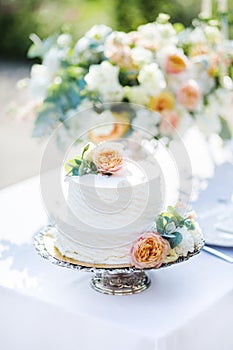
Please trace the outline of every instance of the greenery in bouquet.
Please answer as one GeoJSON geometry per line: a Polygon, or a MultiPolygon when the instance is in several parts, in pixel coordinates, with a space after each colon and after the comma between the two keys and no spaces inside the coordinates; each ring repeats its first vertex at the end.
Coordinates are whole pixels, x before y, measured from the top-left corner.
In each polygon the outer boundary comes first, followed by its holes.
{"type": "Polygon", "coordinates": [[[95,25],[77,42],[68,34],[55,35],[42,41],[35,35],[30,36],[33,42],[28,54],[30,58],[40,57],[42,63],[32,65],[29,87],[32,95],[39,105],[33,136],[38,137],[49,135],[60,122],[64,124],[66,137],[70,137],[73,131],[83,127],[83,121],[70,118],[85,109],[94,107],[90,116],[93,125],[113,120],[124,123],[124,127],[117,130],[104,130],[102,135],[88,135],[95,142],[102,141],[109,136],[121,137],[136,125],[149,130],[155,138],[172,137],[175,129],[181,134],[192,125],[197,125],[201,131],[208,136],[215,133],[225,140],[232,137],[233,121],[231,115],[233,100],[231,74],[233,57],[224,48],[221,32],[216,23],[196,21],[196,25],[185,29],[180,25],[170,23],[168,15],[160,14],[155,22],[139,26],[137,30],[128,33],[116,31],[105,25],[95,25]],[[130,115],[130,110],[119,113],[114,105],[120,102],[128,102],[146,107],[151,112],[146,116],[142,111],[130,115]],[[114,107],[107,110],[97,107],[109,103],[114,107]]]}

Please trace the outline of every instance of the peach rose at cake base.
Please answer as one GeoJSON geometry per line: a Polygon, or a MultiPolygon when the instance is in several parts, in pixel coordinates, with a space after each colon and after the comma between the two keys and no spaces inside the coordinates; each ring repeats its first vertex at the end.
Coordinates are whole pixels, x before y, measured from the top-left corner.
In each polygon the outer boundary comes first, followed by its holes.
{"type": "Polygon", "coordinates": [[[104,143],[100,144],[102,145],[97,146],[93,152],[93,161],[95,164],[97,168],[98,172],[102,173],[103,174],[112,174],[122,169],[124,162],[124,155],[123,148],[120,144],[113,142],[108,142],[104,143]]]}
{"type": "Polygon", "coordinates": [[[164,261],[166,256],[170,253],[170,246],[168,242],[160,236],[160,234],[156,232],[147,232],[142,235],[138,239],[131,249],[131,264],[140,269],[153,268],[159,268],[164,261]]]}

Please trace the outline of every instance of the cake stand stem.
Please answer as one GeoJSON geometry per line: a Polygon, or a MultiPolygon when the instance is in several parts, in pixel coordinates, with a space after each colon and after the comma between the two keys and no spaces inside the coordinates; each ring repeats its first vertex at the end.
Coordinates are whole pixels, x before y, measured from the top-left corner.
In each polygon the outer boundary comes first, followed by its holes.
{"type": "Polygon", "coordinates": [[[117,295],[126,295],[135,294],[143,291],[149,287],[151,282],[147,274],[143,271],[136,271],[122,272],[111,270],[107,271],[95,271],[91,281],[91,285],[93,289],[99,292],[104,294],[117,295]]]}

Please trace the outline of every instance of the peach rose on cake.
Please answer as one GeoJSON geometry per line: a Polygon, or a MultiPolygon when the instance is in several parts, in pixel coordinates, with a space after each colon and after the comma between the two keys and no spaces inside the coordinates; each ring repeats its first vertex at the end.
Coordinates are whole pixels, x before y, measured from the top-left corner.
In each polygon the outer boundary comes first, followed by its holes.
{"type": "Polygon", "coordinates": [[[200,89],[196,81],[192,80],[189,80],[189,81],[181,86],[177,93],[177,98],[179,103],[189,110],[193,110],[196,109],[200,101],[201,96],[200,89]]]}
{"type": "Polygon", "coordinates": [[[159,268],[164,261],[166,256],[170,253],[170,246],[168,242],[160,236],[160,234],[156,232],[147,232],[142,235],[139,238],[133,246],[132,246],[130,254],[131,254],[131,263],[136,267],[141,269],[148,268],[159,268]]]}
{"type": "Polygon", "coordinates": [[[124,161],[124,154],[122,145],[116,142],[104,142],[96,147],[92,154],[94,164],[96,165],[98,172],[102,173],[103,174],[110,174],[114,173],[118,171],[123,167],[124,161]]]}

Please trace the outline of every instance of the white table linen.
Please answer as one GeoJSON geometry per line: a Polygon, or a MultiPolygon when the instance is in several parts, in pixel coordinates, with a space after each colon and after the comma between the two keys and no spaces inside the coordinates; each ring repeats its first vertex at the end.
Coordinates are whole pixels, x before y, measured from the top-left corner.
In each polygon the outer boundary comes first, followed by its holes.
{"type": "MultiPolygon", "coordinates": [[[[5,189],[0,192],[0,213],[1,217],[0,238],[0,349],[5,350],[25,349],[23,350],[52,349],[78,349],[82,350],[97,349],[110,349],[135,350],[139,349],[156,350],[168,350],[218,349],[231,350],[233,346],[232,328],[233,318],[233,266],[204,252],[186,262],[171,267],[150,272],[152,283],[151,287],[141,294],[123,297],[101,295],[89,287],[90,274],[66,269],[55,266],[38,256],[33,246],[33,236],[38,229],[47,223],[47,217],[41,203],[38,178],[34,178],[5,189]]],[[[232,166],[224,165],[217,172],[213,187],[211,183],[208,189],[200,195],[200,199],[194,206],[201,212],[218,200],[218,196],[229,196],[232,191],[232,166]]],[[[233,249],[227,248],[226,252],[233,255],[233,249]]]]}

